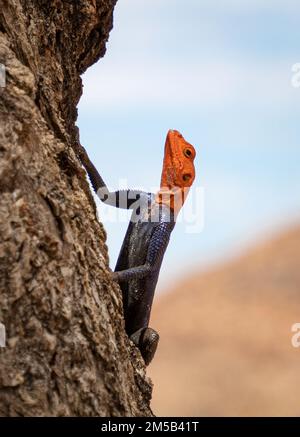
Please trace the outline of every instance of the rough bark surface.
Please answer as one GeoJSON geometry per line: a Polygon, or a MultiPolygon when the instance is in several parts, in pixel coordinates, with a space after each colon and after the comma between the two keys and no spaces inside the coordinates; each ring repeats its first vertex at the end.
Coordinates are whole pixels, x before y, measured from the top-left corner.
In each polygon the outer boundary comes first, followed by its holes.
{"type": "Polygon", "coordinates": [[[95,207],[85,175],[74,152],[77,141],[76,107],[82,91],[80,73],[105,54],[105,44],[112,26],[112,15],[116,0],[0,0],[0,62],[6,66],[8,85],[0,90],[0,322],[5,323],[7,334],[6,348],[0,348],[0,416],[27,415],[91,415],[95,416],[150,415],[151,382],[146,377],[144,365],[138,352],[125,336],[120,289],[110,281],[104,228],[97,220],[95,207]]]}

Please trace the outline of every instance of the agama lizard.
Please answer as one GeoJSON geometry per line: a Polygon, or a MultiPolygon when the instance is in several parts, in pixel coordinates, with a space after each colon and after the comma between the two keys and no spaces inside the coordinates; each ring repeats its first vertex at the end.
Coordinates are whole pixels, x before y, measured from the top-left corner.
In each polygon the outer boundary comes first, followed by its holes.
{"type": "Polygon", "coordinates": [[[148,326],[154,294],[163,258],[170,239],[170,235],[175,225],[177,216],[195,177],[194,161],[196,154],[194,147],[186,141],[178,131],[170,130],[167,134],[160,189],[156,194],[135,190],[123,190],[115,192],[110,192],[82,146],[79,150],[79,157],[87,172],[94,190],[103,202],[109,205],[133,210],[131,218],[117,262],[115,270],[112,274],[112,278],[119,283],[122,291],[126,333],[140,350],[146,365],[150,363],[156,351],[159,339],[158,333],[148,326]]]}

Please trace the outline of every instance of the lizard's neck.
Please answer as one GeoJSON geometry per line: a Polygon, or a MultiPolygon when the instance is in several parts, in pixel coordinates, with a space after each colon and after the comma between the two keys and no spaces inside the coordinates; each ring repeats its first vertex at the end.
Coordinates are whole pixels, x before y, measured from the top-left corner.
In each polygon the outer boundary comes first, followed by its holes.
{"type": "Polygon", "coordinates": [[[173,189],[165,188],[160,188],[160,190],[156,193],[155,198],[155,202],[160,204],[164,204],[174,212],[175,218],[178,215],[186,199],[189,189],[190,188],[182,188],[176,187],[178,188],[171,188],[173,189]]]}

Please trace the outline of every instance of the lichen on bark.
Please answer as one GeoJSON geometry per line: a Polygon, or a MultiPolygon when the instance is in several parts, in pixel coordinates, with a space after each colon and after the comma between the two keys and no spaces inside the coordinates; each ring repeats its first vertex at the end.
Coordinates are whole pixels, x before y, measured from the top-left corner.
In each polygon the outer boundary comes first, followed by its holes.
{"type": "Polygon", "coordinates": [[[151,415],[150,402],[152,387],[139,353],[125,335],[120,289],[110,280],[105,230],[96,217],[96,210],[85,175],[75,154],[79,131],[76,127],[77,105],[82,92],[80,74],[105,54],[105,44],[112,26],[112,17],[116,0],[82,0],[78,1],[44,0],[1,0],[0,17],[0,62],[6,66],[6,88],[0,88],[0,321],[6,326],[7,346],[0,349],[0,416],[86,415],[97,416],[151,415]]]}

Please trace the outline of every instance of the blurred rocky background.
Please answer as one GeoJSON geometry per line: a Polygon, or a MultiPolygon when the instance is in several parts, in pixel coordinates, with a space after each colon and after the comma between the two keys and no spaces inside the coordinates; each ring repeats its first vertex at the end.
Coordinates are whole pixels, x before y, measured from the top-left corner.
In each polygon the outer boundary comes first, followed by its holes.
{"type": "Polygon", "coordinates": [[[187,416],[219,415],[258,416],[298,415],[300,402],[300,371],[300,350],[292,346],[292,325],[300,320],[299,308],[300,302],[300,227],[298,226],[254,247],[241,257],[204,273],[193,272],[182,279],[175,288],[158,297],[155,305],[151,324],[161,335],[159,348],[150,370],[154,385],[153,409],[156,415],[187,416]]]}

